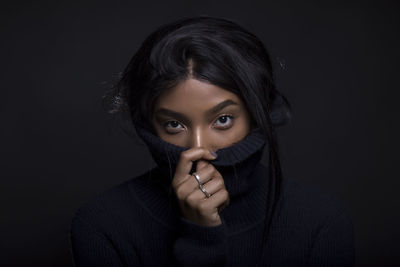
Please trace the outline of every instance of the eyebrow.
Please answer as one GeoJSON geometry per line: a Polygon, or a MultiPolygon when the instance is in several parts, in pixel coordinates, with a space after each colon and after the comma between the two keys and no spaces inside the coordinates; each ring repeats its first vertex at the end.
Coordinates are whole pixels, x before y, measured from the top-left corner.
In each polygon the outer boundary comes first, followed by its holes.
{"type": "MultiPolygon", "coordinates": [[[[184,114],[170,110],[171,109],[160,108],[162,109],[157,110],[155,114],[157,116],[161,115],[174,117],[180,120],[186,124],[189,124],[189,120],[184,114]]],[[[230,99],[228,99],[218,104],[210,109],[206,111],[206,116],[210,116],[220,111],[226,107],[232,105],[238,105],[237,103],[230,99]]]]}

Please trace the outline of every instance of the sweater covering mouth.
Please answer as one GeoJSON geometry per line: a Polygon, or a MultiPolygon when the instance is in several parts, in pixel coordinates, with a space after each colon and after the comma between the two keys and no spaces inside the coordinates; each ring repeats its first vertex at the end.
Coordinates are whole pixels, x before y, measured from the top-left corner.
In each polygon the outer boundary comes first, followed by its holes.
{"type": "MultiPolygon", "coordinates": [[[[264,149],[269,147],[264,137],[259,128],[254,128],[240,141],[230,146],[219,149],[215,151],[217,155],[217,159],[209,161],[222,175],[227,190],[231,198],[235,198],[247,193],[255,186],[260,185],[258,180],[253,180],[251,174],[262,157],[264,149]]],[[[163,177],[158,181],[165,189],[170,190],[171,183],[180,157],[181,153],[190,148],[175,145],[165,141],[142,126],[135,123],[135,128],[138,135],[146,144],[163,177]]],[[[269,179],[266,173],[265,179],[269,179]]]]}

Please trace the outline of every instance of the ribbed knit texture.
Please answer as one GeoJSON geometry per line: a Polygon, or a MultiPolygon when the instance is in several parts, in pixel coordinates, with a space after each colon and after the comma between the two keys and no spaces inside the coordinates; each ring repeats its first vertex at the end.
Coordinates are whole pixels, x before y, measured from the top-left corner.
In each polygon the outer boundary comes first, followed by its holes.
{"type": "MultiPolygon", "coordinates": [[[[254,266],[261,252],[261,244],[267,196],[268,167],[259,163],[264,148],[268,150],[268,146],[258,129],[254,129],[248,136],[238,143],[217,151],[218,158],[211,162],[223,176],[225,184],[230,196],[230,204],[220,213],[222,224],[212,227],[201,226],[181,217],[175,196],[171,187],[171,181],[181,152],[187,149],[168,143],[136,124],[137,133],[147,145],[158,167],[96,196],[77,211],[71,226],[71,242],[75,266],[254,266]]],[[[341,204],[335,199],[313,187],[300,185],[285,178],[277,215],[273,220],[263,265],[272,266],[354,266],[354,245],[352,224],[341,204]]]]}

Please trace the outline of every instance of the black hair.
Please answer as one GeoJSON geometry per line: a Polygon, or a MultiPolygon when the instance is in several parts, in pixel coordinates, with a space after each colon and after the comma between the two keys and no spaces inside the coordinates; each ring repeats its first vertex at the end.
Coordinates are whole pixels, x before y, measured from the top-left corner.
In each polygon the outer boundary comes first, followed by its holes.
{"type": "Polygon", "coordinates": [[[269,145],[269,167],[270,173],[266,220],[263,237],[263,251],[280,194],[282,181],[282,174],[275,128],[288,122],[291,115],[289,102],[276,88],[272,63],[269,55],[264,45],[256,36],[230,20],[205,16],[185,18],[162,26],[148,36],[130,61],[117,83],[105,97],[111,113],[122,112],[128,114],[131,122],[140,124],[154,132],[151,121],[154,104],[160,93],[174,86],[190,77],[219,86],[236,94],[243,100],[250,114],[252,121],[264,134],[269,145]]]}

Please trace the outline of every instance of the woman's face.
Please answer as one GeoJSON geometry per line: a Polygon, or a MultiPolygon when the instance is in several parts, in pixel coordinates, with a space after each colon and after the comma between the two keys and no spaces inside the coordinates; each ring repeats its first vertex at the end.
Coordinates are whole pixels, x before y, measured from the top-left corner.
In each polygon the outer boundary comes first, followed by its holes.
{"type": "Polygon", "coordinates": [[[242,140],[250,132],[250,116],[244,104],[238,96],[231,92],[217,86],[194,79],[190,78],[170,89],[163,92],[155,103],[152,121],[155,129],[159,137],[168,142],[176,145],[190,148],[197,147],[201,147],[214,151],[231,145],[242,140]]]}

